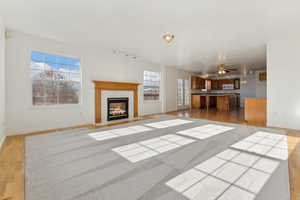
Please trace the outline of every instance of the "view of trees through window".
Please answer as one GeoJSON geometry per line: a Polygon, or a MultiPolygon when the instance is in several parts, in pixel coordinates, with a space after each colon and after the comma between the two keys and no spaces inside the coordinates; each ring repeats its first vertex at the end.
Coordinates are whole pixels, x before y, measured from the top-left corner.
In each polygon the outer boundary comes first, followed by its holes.
{"type": "Polygon", "coordinates": [[[33,51],[31,54],[31,69],[32,91],[32,97],[33,105],[44,105],[67,104],[78,104],[79,102],[81,84],[80,65],[80,59],[53,55],[33,51]]]}
{"type": "Polygon", "coordinates": [[[158,72],[144,71],[144,100],[159,100],[160,87],[160,83],[161,77],[160,72],[158,72]]]}

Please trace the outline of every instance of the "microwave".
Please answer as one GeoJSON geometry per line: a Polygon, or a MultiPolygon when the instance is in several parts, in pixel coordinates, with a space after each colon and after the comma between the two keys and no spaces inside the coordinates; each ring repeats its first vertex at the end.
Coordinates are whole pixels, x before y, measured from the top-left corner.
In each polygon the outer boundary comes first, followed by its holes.
{"type": "Polygon", "coordinates": [[[233,90],[234,88],[234,84],[223,84],[223,90],[233,90]]]}

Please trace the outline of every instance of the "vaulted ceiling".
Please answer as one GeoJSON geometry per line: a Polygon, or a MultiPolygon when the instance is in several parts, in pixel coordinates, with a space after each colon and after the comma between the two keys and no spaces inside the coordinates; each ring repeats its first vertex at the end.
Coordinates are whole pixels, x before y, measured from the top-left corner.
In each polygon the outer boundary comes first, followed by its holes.
{"type": "Polygon", "coordinates": [[[0,0],[0,15],[8,28],[25,32],[66,42],[87,45],[100,46],[125,52],[159,64],[176,67],[195,72],[207,72],[215,70],[217,64],[223,63],[236,65],[245,64],[252,69],[266,66],[266,46],[271,32],[284,30],[289,26],[299,26],[300,19],[299,14],[300,2],[295,0],[284,1],[278,0],[162,0],[78,0],[0,0]],[[171,33],[175,35],[174,41],[168,44],[161,37],[167,33],[171,33]],[[223,59],[219,59],[220,55],[223,59]]]}

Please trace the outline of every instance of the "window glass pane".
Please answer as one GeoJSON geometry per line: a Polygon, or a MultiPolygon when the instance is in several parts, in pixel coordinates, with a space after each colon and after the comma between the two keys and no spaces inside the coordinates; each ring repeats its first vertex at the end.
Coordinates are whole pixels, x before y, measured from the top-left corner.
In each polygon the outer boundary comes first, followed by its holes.
{"type": "Polygon", "coordinates": [[[178,84],[177,89],[178,87],[177,96],[177,100],[178,98],[177,102],[179,106],[188,105],[190,104],[189,89],[189,80],[178,79],[178,84]]]}
{"type": "Polygon", "coordinates": [[[32,52],[31,57],[31,61],[38,62],[39,62],[43,63],[45,60],[45,55],[42,53],[36,52],[32,52]]]}
{"type": "Polygon", "coordinates": [[[80,65],[80,60],[76,58],[70,58],[62,56],[59,56],[36,52],[33,51],[31,55],[31,68],[32,90],[32,95],[33,105],[43,105],[66,104],[78,104],[79,102],[81,84],[80,65]]]}
{"type": "Polygon", "coordinates": [[[190,94],[189,84],[189,80],[184,80],[184,103],[185,105],[189,105],[190,103],[190,95],[189,92],[190,94]]]}
{"type": "Polygon", "coordinates": [[[70,75],[69,80],[76,82],[80,82],[80,74],[78,73],[70,72],[69,75],[69,77],[70,75]]]}
{"type": "Polygon", "coordinates": [[[41,74],[45,71],[38,69],[32,69],[31,72],[31,76],[32,80],[40,80],[41,78],[41,74]]]}
{"type": "Polygon", "coordinates": [[[178,83],[177,90],[178,88],[177,95],[177,101],[179,106],[183,105],[183,81],[182,79],[178,79],[178,83]]]}
{"type": "Polygon", "coordinates": [[[44,70],[44,66],[45,64],[43,62],[33,61],[31,63],[31,69],[35,69],[44,70]]]}
{"type": "Polygon", "coordinates": [[[76,73],[80,72],[80,66],[76,65],[72,65],[71,64],[70,69],[72,72],[78,72],[76,73]]]}
{"type": "Polygon", "coordinates": [[[45,96],[44,92],[44,88],[43,81],[38,79],[33,79],[32,86],[33,84],[32,91],[33,105],[43,105],[44,103],[45,96]]]}
{"type": "Polygon", "coordinates": [[[43,71],[42,71],[40,75],[43,80],[54,80],[55,70],[54,72],[52,68],[48,68],[46,69],[43,71]]]}
{"type": "Polygon", "coordinates": [[[44,85],[45,101],[45,105],[50,105],[57,104],[58,98],[58,82],[53,80],[44,80],[44,85]]]}
{"type": "Polygon", "coordinates": [[[160,81],[161,77],[160,72],[158,72],[144,71],[144,100],[159,100],[160,86],[160,81]]]}
{"type": "Polygon", "coordinates": [[[45,54],[45,62],[49,64],[50,63],[56,63],[56,56],[48,54],[45,54]]]}
{"type": "Polygon", "coordinates": [[[68,61],[69,59],[65,57],[61,56],[57,56],[57,60],[56,58],[57,63],[58,63],[66,65],[68,64],[68,61]]]}
{"type": "Polygon", "coordinates": [[[68,60],[68,64],[71,65],[78,65],[79,67],[80,63],[80,60],[76,58],[71,58],[69,59],[68,60]]]}
{"type": "Polygon", "coordinates": [[[62,104],[76,104],[79,100],[79,94],[80,84],[75,82],[69,81],[61,81],[59,87],[59,103],[62,104]]]}

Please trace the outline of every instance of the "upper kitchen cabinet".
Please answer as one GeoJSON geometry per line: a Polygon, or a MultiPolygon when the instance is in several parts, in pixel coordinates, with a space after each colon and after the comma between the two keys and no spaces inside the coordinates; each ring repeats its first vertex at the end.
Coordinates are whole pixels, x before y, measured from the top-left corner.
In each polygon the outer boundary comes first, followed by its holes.
{"type": "Polygon", "coordinates": [[[266,81],[267,79],[267,73],[265,72],[260,72],[259,75],[259,80],[262,81],[266,81]]]}
{"type": "Polygon", "coordinates": [[[212,80],[211,83],[211,89],[214,90],[218,90],[218,80],[212,80]]]}
{"type": "Polygon", "coordinates": [[[235,90],[240,89],[240,79],[234,79],[234,89],[237,89],[235,90]]]}
{"type": "Polygon", "coordinates": [[[211,85],[211,89],[214,90],[218,90],[231,89],[229,88],[236,89],[240,89],[240,79],[222,79],[220,80],[212,80],[211,85]]]}
{"type": "Polygon", "coordinates": [[[205,83],[206,85],[205,80],[206,79],[200,78],[202,77],[192,76],[191,81],[191,88],[194,89],[205,89],[205,83]]]}
{"type": "Polygon", "coordinates": [[[191,79],[191,88],[194,89],[198,89],[199,87],[199,77],[192,76],[191,79]]]}

